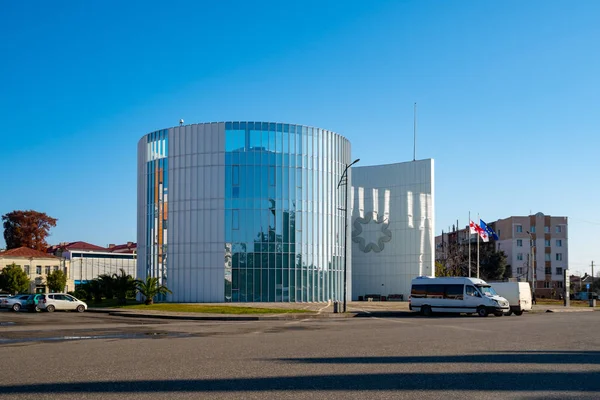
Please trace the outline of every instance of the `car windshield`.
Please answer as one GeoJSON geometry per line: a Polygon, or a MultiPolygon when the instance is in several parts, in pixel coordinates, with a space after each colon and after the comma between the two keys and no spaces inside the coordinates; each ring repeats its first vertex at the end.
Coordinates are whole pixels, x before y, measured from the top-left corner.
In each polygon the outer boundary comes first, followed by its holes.
{"type": "Polygon", "coordinates": [[[497,296],[497,293],[491,286],[487,285],[477,285],[478,289],[485,295],[490,296],[497,296]]]}

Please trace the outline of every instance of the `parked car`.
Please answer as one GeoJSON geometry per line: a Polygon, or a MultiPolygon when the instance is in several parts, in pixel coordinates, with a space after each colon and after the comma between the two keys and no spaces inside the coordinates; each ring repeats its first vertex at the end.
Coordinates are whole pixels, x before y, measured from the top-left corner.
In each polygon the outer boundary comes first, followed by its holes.
{"type": "Polygon", "coordinates": [[[16,312],[20,310],[25,304],[30,295],[26,294],[22,295],[17,295],[6,298],[0,298],[0,308],[8,308],[16,312]]]}
{"type": "Polygon", "coordinates": [[[25,301],[25,308],[30,312],[35,312],[40,311],[40,309],[39,305],[44,295],[42,294],[33,294],[28,296],[28,297],[25,301]]]}
{"type": "Polygon", "coordinates": [[[84,312],[87,308],[87,304],[84,302],[68,294],[62,293],[53,293],[49,294],[44,294],[41,300],[39,305],[40,309],[49,312],[53,312],[57,310],[75,310],[79,312],[84,312]]]}

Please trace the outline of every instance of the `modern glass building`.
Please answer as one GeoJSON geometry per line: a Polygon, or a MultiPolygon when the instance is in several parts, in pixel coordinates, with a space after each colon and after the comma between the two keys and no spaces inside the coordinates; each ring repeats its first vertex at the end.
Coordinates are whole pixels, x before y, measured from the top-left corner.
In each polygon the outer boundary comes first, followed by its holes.
{"type": "MultiPolygon", "coordinates": [[[[340,135],[323,129],[293,124],[258,122],[223,122],[179,126],[146,134],[138,144],[138,277],[155,276],[174,292],[162,300],[178,302],[320,302],[343,299],[344,235],[344,187],[338,188],[338,183],[350,159],[351,150],[349,141],[340,135]]],[[[351,298],[351,262],[348,256],[348,299],[351,298]]],[[[350,254],[350,229],[348,229],[348,254],[350,254]]]]}

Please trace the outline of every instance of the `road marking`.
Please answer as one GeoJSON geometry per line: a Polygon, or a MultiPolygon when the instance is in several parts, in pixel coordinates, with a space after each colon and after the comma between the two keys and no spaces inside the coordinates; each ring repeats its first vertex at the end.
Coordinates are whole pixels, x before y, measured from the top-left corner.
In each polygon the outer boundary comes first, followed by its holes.
{"type": "Polygon", "coordinates": [[[318,314],[320,314],[324,309],[328,308],[331,304],[331,300],[328,300],[327,305],[323,307],[318,310],[318,314]]]}
{"type": "Polygon", "coordinates": [[[304,322],[310,321],[313,319],[301,319],[303,320],[294,321],[285,323],[284,325],[289,325],[298,324],[304,322]]]}

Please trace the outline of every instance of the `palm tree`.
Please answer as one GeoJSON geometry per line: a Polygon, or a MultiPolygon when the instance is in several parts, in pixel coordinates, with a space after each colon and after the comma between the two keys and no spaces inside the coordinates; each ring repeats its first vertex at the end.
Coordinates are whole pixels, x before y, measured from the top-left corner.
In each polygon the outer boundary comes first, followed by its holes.
{"type": "Polygon", "coordinates": [[[158,295],[173,294],[166,286],[160,284],[159,279],[155,277],[148,276],[145,281],[139,280],[136,281],[136,285],[137,289],[141,295],[145,297],[145,304],[149,305],[154,303],[154,298],[158,295]]]}
{"type": "Polygon", "coordinates": [[[102,291],[106,299],[111,299],[114,297],[115,287],[115,282],[113,276],[112,276],[108,274],[102,274],[97,278],[102,288],[102,291]]]}
{"type": "Polygon", "coordinates": [[[112,287],[117,297],[118,304],[126,304],[127,293],[131,291],[135,291],[136,287],[136,282],[131,275],[126,274],[125,270],[122,267],[120,270],[120,274],[113,274],[112,279],[112,287]]]}
{"type": "Polygon", "coordinates": [[[97,279],[92,279],[94,280],[89,281],[89,285],[90,291],[94,299],[94,302],[99,303],[101,303],[102,299],[103,289],[101,282],[97,279]]]}

